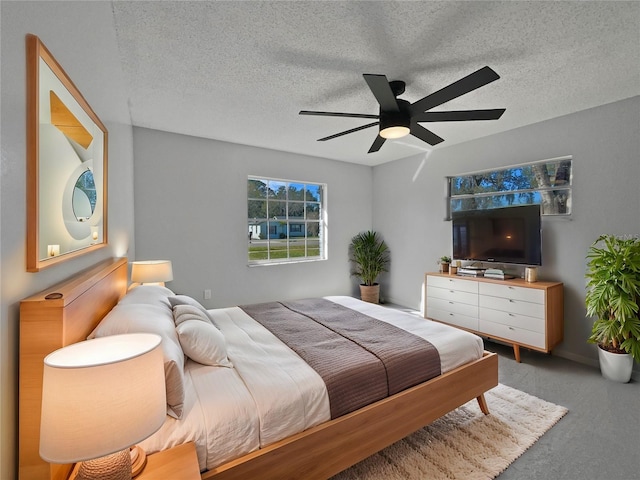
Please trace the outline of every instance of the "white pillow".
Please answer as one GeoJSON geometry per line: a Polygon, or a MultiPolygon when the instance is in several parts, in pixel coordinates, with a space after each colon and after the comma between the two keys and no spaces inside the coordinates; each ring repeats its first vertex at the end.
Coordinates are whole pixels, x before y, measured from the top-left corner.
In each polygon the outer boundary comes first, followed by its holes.
{"type": "Polygon", "coordinates": [[[184,405],[184,355],[176,331],[171,310],[163,305],[135,304],[118,304],[107,314],[88,338],[96,338],[119,334],[132,333],[154,333],[161,336],[164,359],[166,394],[168,409],[167,413],[176,418],[181,418],[184,405]]]}
{"type": "Polygon", "coordinates": [[[173,316],[176,327],[182,323],[188,320],[195,320],[202,321],[207,323],[211,323],[209,316],[198,308],[190,305],[184,304],[173,306],[173,316]]]}
{"type": "Polygon", "coordinates": [[[233,367],[227,356],[226,342],[222,333],[210,323],[194,319],[190,319],[179,324],[176,328],[183,351],[189,358],[199,363],[204,365],[228,367],[233,367]]]}
{"type": "Polygon", "coordinates": [[[184,295],[172,295],[174,296],[169,296],[168,300],[173,308],[179,305],[189,305],[197,308],[201,311],[208,317],[211,318],[206,308],[196,300],[190,296],[184,295]]]}
{"type": "Polygon", "coordinates": [[[121,304],[144,304],[165,305],[171,308],[168,297],[175,294],[171,290],[165,287],[157,285],[140,285],[129,290],[123,298],[118,302],[121,304]]]}

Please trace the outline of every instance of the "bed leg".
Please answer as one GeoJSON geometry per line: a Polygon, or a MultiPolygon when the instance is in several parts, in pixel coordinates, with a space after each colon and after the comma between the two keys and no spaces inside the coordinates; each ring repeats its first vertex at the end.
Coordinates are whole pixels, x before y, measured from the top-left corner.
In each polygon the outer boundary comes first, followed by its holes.
{"type": "Polygon", "coordinates": [[[489,415],[490,413],[485,399],[484,394],[481,394],[481,395],[477,397],[477,399],[479,406],[481,410],[485,415],[489,415]]]}

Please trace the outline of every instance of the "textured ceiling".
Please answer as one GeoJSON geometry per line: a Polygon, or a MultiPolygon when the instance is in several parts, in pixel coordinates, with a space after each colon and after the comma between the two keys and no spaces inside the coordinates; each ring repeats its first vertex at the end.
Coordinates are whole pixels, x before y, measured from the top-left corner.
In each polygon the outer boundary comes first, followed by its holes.
{"type": "Polygon", "coordinates": [[[364,164],[375,165],[597,106],[640,94],[640,2],[432,1],[398,2],[323,1],[143,2],[114,1],[112,6],[120,56],[129,92],[131,117],[134,125],[184,134],[364,164]],[[315,141],[319,138],[371,122],[364,119],[300,116],[301,109],[377,114],[379,108],[361,74],[368,72],[406,81],[404,99],[413,102],[487,65],[501,76],[499,80],[433,109],[444,110],[507,108],[500,121],[430,123],[427,127],[446,140],[434,148],[412,137],[386,142],[378,153],[366,154],[377,133],[376,126],[326,142],[315,141]]]}

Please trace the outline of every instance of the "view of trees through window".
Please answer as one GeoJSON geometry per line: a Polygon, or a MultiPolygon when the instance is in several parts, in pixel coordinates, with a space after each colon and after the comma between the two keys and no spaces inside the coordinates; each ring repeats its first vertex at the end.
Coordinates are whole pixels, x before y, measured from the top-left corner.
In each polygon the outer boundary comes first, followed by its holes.
{"type": "Polygon", "coordinates": [[[447,177],[451,212],[456,211],[486,209],[525,204],[541,204],[542,215],[571,215],[572,160],[570,156],[533,163],[518,165],[506,168],[456,176],[447,177]]]}
{"type": "Polygon", "coordinates": [[[326,185],[306,182],[250,177],[247,186],[248,212],[248,263],[279,263],[288,261],[317,260],[326,258],[324,246],[325,233],[323,200],[326,193],[326,185]]]}
{"type": "Polygon", "coordinates": [[[78,221],[86,221],[92,216],[95,209],[97,199],[96,186],[92,170],[87,169],[81,174],[79,176],[75,184],[72,196],[72,203],[74,215],[78,221]]]}

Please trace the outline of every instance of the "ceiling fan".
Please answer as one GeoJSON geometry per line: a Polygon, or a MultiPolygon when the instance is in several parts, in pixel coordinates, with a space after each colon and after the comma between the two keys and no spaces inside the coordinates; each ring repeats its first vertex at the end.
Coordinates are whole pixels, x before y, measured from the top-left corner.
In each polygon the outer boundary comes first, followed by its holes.
{"type": "Polygon", "coordinates": [[[303,110],[298,113],[302,115],[331,116],[356,118],[377,119],[378,121],[318,139],[319,142],[329,140],[374,126],[379,125],[379,133],[367,153],[377,152],[387,139],[399,138],[410,134],[433,146],[445,140],[419,124],[425,122],[495,120],[500,118],[506,109],[447,111],[427,112],[431,109],[499,79],[499,75],[491,67],[486,66],[451,84],[412,103],[398,98],[405,90],[405,81],[388,81],[385,75],[371,74],[362,74],[379,105],[379,115],[335,112],[309,111],[303,110]]]}

